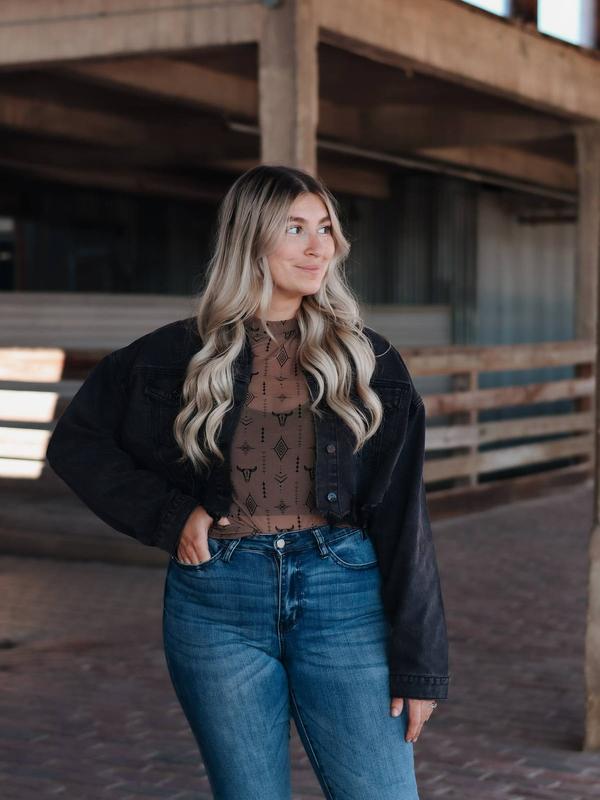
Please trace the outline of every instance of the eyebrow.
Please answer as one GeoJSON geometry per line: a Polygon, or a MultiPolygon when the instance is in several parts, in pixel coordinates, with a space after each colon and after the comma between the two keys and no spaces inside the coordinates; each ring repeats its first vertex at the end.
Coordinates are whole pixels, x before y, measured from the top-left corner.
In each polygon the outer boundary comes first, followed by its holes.
{"type": "MultiPolygon", "coordinates": [[[[301,222],[306,222],[308,221],[304,218],[300,217],[290,217],[292,216],[288,217],[288,221],[301,222]]],[[[319,220],[319,224],[323,223],[324,222],[329,222],[331,221],[329,216],[326,216],[319,220]]]]}

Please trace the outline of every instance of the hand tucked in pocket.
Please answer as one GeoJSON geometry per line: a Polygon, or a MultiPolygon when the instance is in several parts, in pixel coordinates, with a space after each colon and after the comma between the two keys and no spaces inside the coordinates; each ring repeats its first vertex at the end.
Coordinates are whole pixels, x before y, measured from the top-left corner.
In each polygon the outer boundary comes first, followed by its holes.
{"type": "MultiPolygon", "coordinates": [[[[212,523],[212,518],[200,504],[187,519],[181,534],[176,555],[178,561],[187,565],[198,565],[210,559],[211,555],[208,546],[208,532],[212,523]]],[[[216,524],[225,526],[231,524],[226,517],[221,517],[216,524]]]]}

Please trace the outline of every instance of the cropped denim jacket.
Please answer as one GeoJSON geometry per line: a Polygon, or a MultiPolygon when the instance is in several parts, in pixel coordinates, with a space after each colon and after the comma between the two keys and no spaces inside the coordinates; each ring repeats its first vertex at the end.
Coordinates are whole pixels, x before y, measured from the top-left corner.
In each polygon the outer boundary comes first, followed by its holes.
{"type": "MultiPolygon", "coordinates": [[[[91,371],[54,427],[46,455],[52,468],[97,516],[118,531],[175,556],[181,532],[189,515],[200,504],[216,519],[229,513],[231,494],[229,448],[246,395],[253,363],[249,338],[234,363],[234,402],[224,418],[218,441],[226,461],[213,460],[209,472],[195,473],[189,462],[177,463],[181,454],[172,432],[173,421],[180,408],[181,392],[188,361],[202,346],[192,317],[168,324],[105,356],[91,371]]],[[[385,416],[376,434],[354,455],[352,433],[321,399],[322,419],[315,415],[315,495],[317,508],[330,523],[347,521],[362,527],[374,543],[382,579],[382,599],[391,632],[388,656],[392,697],[446,699],[449,679],[446,621],[423,480],[425,413],[423,402],[398,351],[382,336],[365,326],[377,357],[370,387],[380,396],[385,416]]],[[[304,372],[312,399],[317,395],[317,384],[312,373],[304,372]]],[[[359,396],[353,390],[353,401],[361,408],[359,396]]]]}

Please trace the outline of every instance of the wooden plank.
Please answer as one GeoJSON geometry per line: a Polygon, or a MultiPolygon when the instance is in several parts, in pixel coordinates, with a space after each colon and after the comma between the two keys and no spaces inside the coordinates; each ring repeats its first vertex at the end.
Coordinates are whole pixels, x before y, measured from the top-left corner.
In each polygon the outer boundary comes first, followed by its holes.
{"type": "Polygon", "coordinates": [[[0,389],[0,420],[8,422],[51,422],[55,417],[57,408],[61,401],[57,394],[51,391],[36,391],[0,389]]]}
{"type": "Polygon", "coordinates": [[[480,11],[465,4],[436,0],[410,0],[395,4],[387,0],[329,0],[318,5],[321,40],[388,64],[410,68],[535,108],[575,120],[600,121],[600,60],[580,49],[480,11]]]}
{"type": "Polygon", "coordinates": [[[584,434],[580,436],[567,437],[549,442],[534,443],[505,448],[501,448],[480,453],[430,460],[425,463],[425,482],[447,480],[461,475],[468,476],[472,471],[482,474],[570,457],[581,456],[590,457],[592,452],[593,436],[584,434]]]}
{"type": "MultiPolygon", "coordinates": [[[[596,356],[593,366],[597,376],[600,369],[600,327],[598,317],[600,270],[600,124],[592,128],[578,129],[576,136],[577,141],[578,165],[581,181],[579,201],[578,248],[578,262],[576,290],[576,329],[594,337],[596,341],[596,356]]],[[[595,429],[593,454],[594,474],[593,518],[589,541],[589,563],[584,672],[585,680],[585,705],[584,750],[600,751],[600,472],[600,391],[596,391],[594,398],[595,429]]]]}
{"type": "Polygon", "coordinates": [[[519,406],[592,395],[594,391],[594,378],[588,378],[535,383],[518,386],[502,387],[462,392],[446,393],[423,396],[428,417],[443,414],[450,414],[475,408],[480,409],[487,409],[511,406],[519,406]]]}
{"type": "MultiPolygon", "coordinates": [[[[488,145],[504,141],[511,144],[520,141],[537,140],[559,136],[570,130],[565,123],[535,114],[483,111],[468,109],[429,108],[389,103],[372,109],[347,106],[319,97],[318,129],[321,145],[326,138],[374,150],[401,153],[413,151],[425,159],[491,174],[510,175],[518,180],[548,186],[562,191],[575,192],[578,178],[573,167],[558,161],[520,150],[513,146],[493,147],[488,145]],[[464,145],[481,145],[470,149],[464,145]]],[[[225,112],[251,121],[258,117],[258,85],[255,77],[233,75],[200,65],[167,58],[147,57],[77,64],[59,69],[60,73],[78,76],[96,84],[160,99],[176,100],[184,104],[217,113],[225,112]]],[[[378,196],[385,195],[361,191],[359,181],[341,181],[347,170],[339,168],[335,190],[378,196]]],[[[212,166],[224,166],[239,171],[252,167],[255,163],[248,159],[238,164],[235,160],[216,162],[212,166]]]]}
{"type": "Polygon", "coordinates": [[[410,370],[416,375],[439,375],[466,372],[473,368],[483,372],[540,368],[589,363],[595,359],[595,343],[590,340],[571,340],[566,341],[494,346],[453,346],[429,348],[406,348],[398,347],[410,370]]]}
{"type": "Polygon", "coordinates": [[[183,3],[178,0],[164,0],[152,5],[145,0],[113,0],[109,4],[104,0],[39,0],[34,3],[19,3],[11,1],[0,3],[0,67],[28,66],[86,58],[123,56],[151,52],[158,53],[179,52],[217,45],[240,44],[258,41],[266,6],[259,2],[232,3],[227,0],[213,0],[209,3],[183,3]]]}
{"type": "Polygon", "coordinates": [[[223,157],[226,153],[225,129],[221,120],[193,115],[185,126],[169,124],[168,119],[161,118],[150,121],[141,121],[103,110],[82,109],[51,100],[43,100],[0,94],[0,126],[17,132],[36,133],[87,143],[100,144],[120,149],[146,149],[150,152],[160,150],[171,153],[174,148],[185,158],[199,160],[223,157]]]}
{"type": "Polygon", "coordinates": [[[156,171],[139,169],[123,170],[115,168],[94,169],[59,167],[44,163],[34,163],[31,159],[5,158],[0,155],[0,165],[32,177],[88,187],[105,188],[142,195],[167,196],[174,198],[215,202],[221,198],[223,193],[203,184],[200,180],[194,180],[184,176],[164,174],[156,171]]]}
{"type": "Polygon", "coordinates": [[[66,66],[55,70],[58,74],[73,75],[79,78],[85,78],[90,83],[132,93],[181,103],[211,111],[224,111],[254,120],[258,118],[258,85],[257,76],[244,76],[234,75],[201,65],[165,57],[149,56],[108,61],[84,62],[66,66]]]}
{"type": "Polygon", "coordinates": [[[577,337],[583,339],[593,339],[595,335],[596,313],[596,301],[598,289],[598,274],[600,267],[600,125],[578,126],[575,130],[577,154],[577,168],[579,179],[577,237],[575,283],[575,328],[577,337]]]}
{"type": "Polygon", "coordinates": [[[0,381],[32,381],[53,383],[60,380],[64,369],[65,361],[65,352],[58,348],[24,348],[16,347],[12,348],[0,347],[0,381]]]}
{"type": "Polygon", "coordinates": [[[267,10],[259,46],[259,119],[261,135],[261,162],[294,166],[316,175],[317,160],[316,141],[319,105],[317,46],[318,42],[317,19],[313,0],[288,0],[288,2],[267,10]]]}
{"type": "Polygon", "coordinates": [[[30,428],[32,429],[0,426],[0,458],[10,458],[36,460],[44,460],[50,434],[49,430],[30,428]]]}
{"type": "Polygon", "coordinates": [[[456,516],[462,516],[466,513],[475,513],[528,498],[541,497],[554,493],[561,488],[580,484],[585,481],[590,481],[591,472],[589,463],[585,462],[561,468],[545,470],[535,474],[484,482],[472,487],[460,487],[441,490],[428,490],[428,506],[432,520],[439,520],[456,516]]]}
{"type": "Polygon", "coordinates": [[[418,155],[433,159],[445,164],[454,164],[466,168],[512,177],[522,181],[525,180],[537,185],[550,187],[570,192],[576,192],[578,184],[577,174],[574,167],[557,159],[539,155],[516,147],[483,144],[476,147],[441,147],[419,148],[413,151],[418,155]]]}
{"type": "Polygon", "coordinates": [[[430,452],[458,447],[470,446],[533,436],[540,436],[559,433],[567,433],[581,431],[591,431],[593,427],[593,416],[591,411],[587,412],[537,416],[467,425],[434,426],[428,424],[426,434],[426,450],[430,452]]]}
{"type": "Polygon", "coordinates": [[[572,134],[572,128],[566,123],[532,111],[528,113],[523,109],[463,107],[452,104],[438,104],[424,105],[394,102],[380,104],[373,108],[355,109],[360,116],[359,139],[352,135],[344,138],[375,148],[388,149],[398,152],[411,151],[435,156],[438,148],[451,154],[450,148],[458,148],[471,158],[489,149],[490,155],[484,159],[487,166],[494,157],[497,161],[508,152],[533,156],[534,154],[503,147],[489,148],[490,145],[508,144],[513,145],[519,142],[542,141],[572,134]]]}
{"type": "MultiPolygon", "coordinates": [[[[329,162],[319,157],[318,166],[318,175],[333,192],[342,192],[365,197],[372,197],[382,199],[389,198],[390,194],[389,172],[381,169],[374,165],[371,169],[358,166],[354,166],[350,163],[342,165],[338,162],[329,162]]],[[[259,159],[218,159],[211,162],[211,168],[222,169],[239,174],[261,163],[259,159]]]]}

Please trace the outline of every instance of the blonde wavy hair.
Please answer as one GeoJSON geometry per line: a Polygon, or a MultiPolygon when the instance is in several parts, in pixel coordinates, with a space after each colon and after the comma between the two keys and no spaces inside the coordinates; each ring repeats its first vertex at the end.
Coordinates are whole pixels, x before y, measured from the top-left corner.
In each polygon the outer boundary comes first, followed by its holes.
{"type": "Polygon", "coordinates": [[[180,461],[190,460],[197,472],[211,463],[211,454],[224,461],[224,456],[217,443],[224,416],[233,405],[233,365],[244,346],[246,335],[244,321],[254,315],[260,320],[266,333],[275,339],[265,323],[270,306],[273,286],[267,257],[286,230],[291,205],[300,195],[311,193],[323,200],[329,214],[336,249],[318,291],[304,297],[297,313],[300,338],[297,354],[299,365],[314,376],[320,390],[310,406],[313,413],[322,416],[317,406],[323,397],[330,409],[341,417],[356,438],[354,453],[376,432],[384,415],[378,395],[368,386],[376,364],[371,342],[364,332],[358,301],[346,281],[342,266],[351,248],[341,229],[336,200],[321,182],[303,171],[285,166],[260,165],[245,172],[234,182],[220,205],[215,247],[207,269],[204,288],[197,301],[196,326],[203,346],[189,361],[183,388],[183,406],[174,423],[174,436],[184,454],[180,461]],[[355,391],[369,413],[369,419],[351,400],[352,366],[355,372],[355,391]]]}

